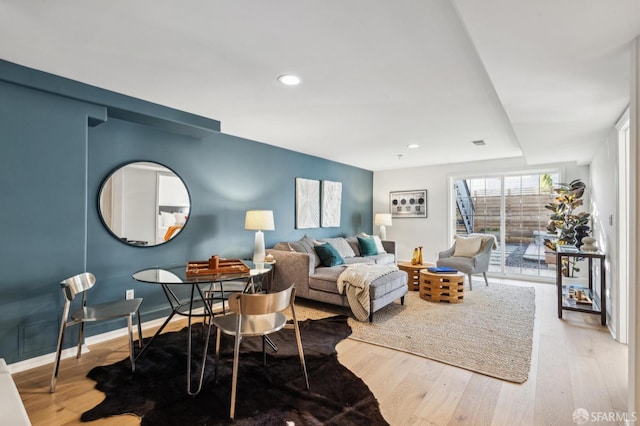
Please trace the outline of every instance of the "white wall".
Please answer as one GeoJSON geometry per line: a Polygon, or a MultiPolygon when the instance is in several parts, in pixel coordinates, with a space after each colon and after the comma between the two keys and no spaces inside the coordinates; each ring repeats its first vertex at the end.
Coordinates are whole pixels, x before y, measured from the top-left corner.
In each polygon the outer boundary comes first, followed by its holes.
{"type": "Polygon", "coordinates": [[[163,206],[181,206],[190,207],[190,202],[189,195],[185,185],[179,177],[173,174],[157,173],[158,181],[158,205],[163,206]]]}
{"type": "Polygon", "coordinates": [[[148,241],[151,245],[155,242],[156,228],[155,218],[157,214],[156,188],[157,186],[156,170],[142,168],[128,167],[123,169],[122,213],[123,217],[122,236],[132,240],[148,241]]]}
{"type": "MultiPolygon", "coordinates": [[[[407,169],[380,171],[374,173],[373,195],[373,213],[389,212],[389,192],[393,191],[427,189],[428,218],[394,218],[392,227],[387,227],[387,239],[396,241],[400,260],[411,259],[414,247],[423,246],[423,259],[427,262],[435,262],[439,252],[451,246],[451,238],[449,230],[449,197],[449,177],[463,174],[474,175],[496,175],[513,173],[545,171],[559,168],[565,181],[578,178],[588,183],[589,173],[589,166],[578,166],[574,163],[551,164],[532,167],[527,165],[523,158],[506,159],[453,164],[441,166],[429,166],[407,169]]],[[[373,233],[378,233],[377,226],[373,233]]],[[[585,200],[590,199],[587,193],[585,200]]]]}
{"type": "Polygon", "coordinates": [[[632,161],[632,167],[634,168],[635,178],[632,198],[631,217],[634,223],[630,225],[630,232],[635,233],[630,243],[635,245],[635,255],[630,260],[629,270],[630,282],[636,284],[630,286],[629,337],[629,412],[635,414],[640,408],[640,335],[640,315],[637,307],[640,306],[640,292],[637,288],[638,254],[640,250],[640,239],[637,234],[640,217],[637,213],[640,208],[640,184],[639,180],[640,160],[640,150],[636,147],[640,140],[640,110],[639,106],[640,92],[640,37],[636,37],[632,43],[631,53],[630,92],[630,138],[632,161]]]}
{"type": "Polygon", "coordinates": [[[615,336],[619,323],[617,302],[615,302],[618,296],[618,280],[614,277],[618,277],[618,243],[617,230],[618,204],[618,178],[617,131],[613,127],[609,136],[596,153],[592,161],[590,169],[591,175],[589,185],[591,189],[591,200],[589,209],[592,214],[592,235],[596,238],[598,247],[606,254],[606,273],[608,322],[615,336]]]}

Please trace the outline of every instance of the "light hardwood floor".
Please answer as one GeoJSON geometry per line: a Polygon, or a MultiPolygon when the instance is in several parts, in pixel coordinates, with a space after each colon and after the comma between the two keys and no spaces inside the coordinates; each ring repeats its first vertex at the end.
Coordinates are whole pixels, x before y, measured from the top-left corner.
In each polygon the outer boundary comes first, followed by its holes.
{"type": "MultiPolygon", "coordinates": [[[[340,342],[337,348],[340,362],[364,380],[378,399],[384,416],[391,425],[574,425],[572,414],[576,408],[583,408],[590,412],[623,413],[627,406],[627,346],[615,342],[605,328],[599,325],[598,316],[565,311],[563,321],[557,318],[555,285],[511,282],[517,285],[531,285],[536,287],[536,313],[531,370],[527,381],[520,385],[506,382],[401,352],[348,339],[340,342]]],[[[33,425],[78,425],[81,413],[93,407],[103,399],[103,394],[93,388],[95,383],[85,377],[93,366],[111,363],[128,357],[126,337],[91,346],[91,351],[78,360],[74,358],[62,360],[56,394],[49,394],[51,364],[13,375],[33,425]]],[[[137,417],[125,415],[96,421],[91,425],[139,425],[137,417]]],[[[185,322],[174,322],[169,327],[170,331],[182,328],[185,322]]],[[[620,422],[597,422],[598,426],[620,422]]],[[[146,336],[153,330],[145,330],[146,336]]]]}

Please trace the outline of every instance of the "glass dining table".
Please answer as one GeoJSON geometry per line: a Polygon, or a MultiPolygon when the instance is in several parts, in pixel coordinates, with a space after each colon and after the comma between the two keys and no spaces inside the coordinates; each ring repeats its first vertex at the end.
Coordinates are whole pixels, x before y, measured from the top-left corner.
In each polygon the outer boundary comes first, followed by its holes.
{"type": "Polygon", "coordinates": [[[271,265],[267,263],[256,264],[249,260],[241,260],[249,269],[248,271],[188,276],[185,264],[175,266],[155,266],[135,272],[132,276],[136,281],[149,284],[160,285],[171,308],[171,312],[160,327],[136,356],[136,360],[142,356],[175,315],[188,317],[187,370],[187,394],[196,395],[201,391],[212,324],[210,320],[214,316],[213,301],[218,300],[222,301],[222,308],[224,313],[224,302],[229,294],[236,292],[255,292],[259,290],[269,291],[271,265]],[[197,387],[192,389],[191,380],[192,358],[192,318],[203,318],[203,326],[207,327],[197,387]],[[189,297],[181,297],[177,295],[176,289],[189,287],[189,297]]]}

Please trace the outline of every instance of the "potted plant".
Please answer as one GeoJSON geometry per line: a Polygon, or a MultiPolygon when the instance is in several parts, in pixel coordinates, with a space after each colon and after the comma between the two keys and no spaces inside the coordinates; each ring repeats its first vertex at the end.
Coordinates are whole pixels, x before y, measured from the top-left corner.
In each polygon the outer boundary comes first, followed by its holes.
{"type": "MultiPolygon", "coordinates": [[[[552,212],[547,227],[548,233],[557,235],[555,239],[545,239],[545,246],[555,252],[558,245],[567,245],[576,246],[579,242],[577,238],[578,230],[584,237],[584,229],[590,218],[590,214],[585,212],[575,213],[576,209],[583,205],[583,197],[586,186],[580,179],[572,180],[569,184],[561,183],[557,184],[554,189],[556,196],[554,200],[544,207],[552,212]]],[[[575,272],[580,271],[576,266],[577,258],[571,258],[571,260],[564,258],[562,268],[563,275],[569,277],[573,277],[575,272]]]]}

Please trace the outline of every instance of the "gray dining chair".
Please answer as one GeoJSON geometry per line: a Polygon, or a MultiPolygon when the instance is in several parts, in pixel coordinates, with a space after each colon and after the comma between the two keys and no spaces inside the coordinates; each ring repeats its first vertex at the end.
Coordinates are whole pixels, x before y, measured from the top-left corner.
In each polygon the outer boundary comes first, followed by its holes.
{"type": "Polygon", "coordinates": [[[73,325],[80,324],[78,340],[77,358],[81,358],[81,349],[85,322],[91,322],[121,318],[126,318],[128,323],[129,344],[132,373],[135,370],[134,347],[132,317],[136,316],[138,332],[138,345],[142,348],[142,333],[139,312],[139,308],[143,300],[142,298],[127,299],[93,305],[87,305],[87,291],[93,287],[96,281],[95,277],[92,273],[85,272],[66,279],[60,283],[65,300],[59,333],[56,354],[50,388],[51,393],[55,392],[62,348],[66,328],[73,325]],[[77,294],[82,294],[81,308],[69,315],[71,305],[77,294]]]}
{"type": "Polygon", "coordinates": [[[487,272],[490,264],[491,251],[498,248],[495,236],[491,234],[472,233],[466,237],[455,235],[453,246],[446,250],[439,252],[439,257],[436,264],[439,267],[450,267],[462,272],[468,276],[470,290],[472,290],[472,275],[481,273],[487,286],[488,286],[487,272]],[[482,239],[479,248],[474,252],[460,254],[457,248],[458,243],[469,237],[476,237],[482,239]]]}
{"type": "Polygon", "coordinates": [[[228,300],[229,307],[232,313],[221,317],[214,317],[212,321],[217,328],[216,343],[215,373],[217,378],[217,371],[219,360],[221,333],[235,336],[230,409],[230,418],[234,420],[240,343],[244,336],[260,336],[264,337],[285,328],[294,328],[300,362],[304,375],[306,387],[309,390],[309,383],[294,302],[295,298],[295,290],[293,285],[286,289],[275,293],[259,293],[255,294],[237,293],[230,296],[228,300]],[[290,306],[293,320],[292,324],[287,324],[287,319],[282,312],[290,306]]]}

